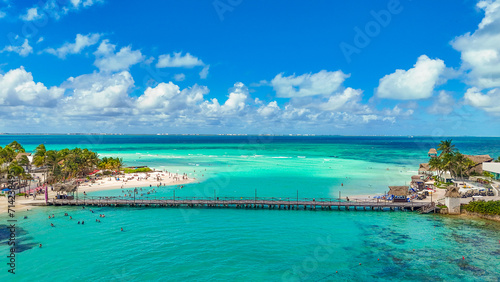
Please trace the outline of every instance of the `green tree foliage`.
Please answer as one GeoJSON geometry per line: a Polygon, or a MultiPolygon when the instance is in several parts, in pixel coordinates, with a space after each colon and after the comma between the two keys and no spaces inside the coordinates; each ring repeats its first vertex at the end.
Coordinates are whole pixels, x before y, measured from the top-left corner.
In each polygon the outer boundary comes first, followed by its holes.
{"type": "Polygon", "coordinates": [[[471,202],[467,205],[466,205],[465,209],[470,212],[474,212],[483,214],[494,215],[500,215],[500,201],[490,201],[486,202],[482,201],[474,201],[476,202],[471,202]]]}
{"type": "Polygon", "coordinates": [[[98,168],[102,170],[118,170],[122,168],[123,166],[123,162],[122,158],[104,157],[99,161],[98,166],[98,168]]]}
{"type": "Polygon", "coordinates": [[[16,141],[11,142],[8,146],[7,144],[7,146],[13,149],[17,153],[21,153],[25,152],[25,150],[21,144],[20,144],[16,141]]]}
{"type": "MultiPolygon", "coordinates": [[[[99,159],[97,153],[87,149],[76,148],[72,149],[52,150],[47,150],[44,144],[40,144],[34,151],[32,164],[37,167],[41,167],[46,168],[46,179],[50,179],[53,182],[60,181],[65,179],[78,178],[84,177],[97,168],[112,170],[117,170],[124,166],[122,158],[107,158],[99,159]]],[[[9,176],[21,179],[28,179],[30,176],[24,172],[24,168],[30,165],[28,158],[24,155],[16,160],[17,153],[24,152],[24,148],[15,141],[2,148],[0,146],[0,168],[2,168],[4,173],[8,173],[9,176]]]]}
{"type": "Polygon", "coordinates": [[[433,169],[437,171],[440,176],[444,171],[449,171],[452,177],[461,177],[468,176],[471,168],[475,166],[475,163],[464,155],[460,153],[458,149],[456,149],[454,144],[452,144],[452,139],[446,140],[440,142],[438,149],[441,152],[437,158],[432,158],[429,162],[429,166],[433,169]]]}
{"type": "Polygon", "coordinates": [[[0,158],[2,161],[2,163],[9,163],[13,161],[17,155],[16,151],[11,147],[7,145],[3,148],[0,148],[0,158]]]}
{"type": "Polygon", "coordinates": [[[448,139],[450,140],[442,140],[438,146],[438,150],[441,151],[440,156],[453,153],[456,151],[455,146],[456,145],[452,144],[452,139],[448,139]]]}

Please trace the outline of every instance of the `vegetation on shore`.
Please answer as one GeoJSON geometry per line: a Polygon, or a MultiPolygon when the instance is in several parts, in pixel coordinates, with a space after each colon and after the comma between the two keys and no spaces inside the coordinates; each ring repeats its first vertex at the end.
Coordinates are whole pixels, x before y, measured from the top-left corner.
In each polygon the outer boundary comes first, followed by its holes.
{"type": "Polygon", "coordinates": [[[142,168],[135,168],[137,169],[129,168],[125,168],[123,169],[124,173],[134,173],[147,172],[151,172],[152,170],[152,169],[148,167],[144,167],[142,168]]]}
{"type": "MultiPolygon", "coordinates": [[[[440,154],[436,157],[431,158],[429,162],[430,169],[437,171],[440,178],[444,172],[449,171],[452,177],[456,178],[459,177],[461,178],[469,176],[473,176],[474,173],[469,170],[476,165],[476,163],[464,155],[456,148],[451,139],[439,142],[437,151],[440,151],[440,154]]],[[[486,173],[485,174],[486,178],[491,176],[486,173]]],[[[497,160],[500,161],[500,155],[497,160]]]]}
{"type": "Polygon", "coordinates": [[[26,172],[23,166],[29,165],[29,159],[24,155],[18,158],[19,153],[24,153],[25,150],[18,142],[14,141],[9,144],[3,148],[0,145],[0,176],[3,174],[7,174],[9,178],[15,178],[22,182],[27,183],[27,181],[32,179],[32,176],[26,172]]]}
{"type": "Polygon", "coordinates": [[[475,201],[473,202],[468,203],[470,204],[465,205],[465,210],[472,212],[483,214],[492,215],[500,215],[500,201],[487,201],[489,202],[481,201],[475,201]]]}
{"type": "Polygon", "coordinates": [[[13,142],[0,149],[0,175],[7,175],[7,178],[12,178],[26,182],[32,178],[29,171],[32,165],[38,168],[44,168],[49,183],[75,178],[82,178],[86,176],[97,169],[104,170],[121,170],[124,164],[122,158],[103,157],[102,159],[98,157],[98,154],[88,149],[74,148],[75,149],[47,150],[44,144],[37,146],[33,155],[33,160],[31,164],[27,156],[19,153],[25,153],[23,146],[14,140],[13,142]]]}

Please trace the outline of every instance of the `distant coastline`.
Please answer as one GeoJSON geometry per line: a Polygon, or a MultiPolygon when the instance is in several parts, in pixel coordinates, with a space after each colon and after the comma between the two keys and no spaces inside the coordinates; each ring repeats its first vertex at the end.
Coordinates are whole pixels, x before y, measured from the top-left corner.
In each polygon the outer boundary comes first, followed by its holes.
{"type": "Polygon", "coordinates": [[[500,138],[500,136],[482,136],[460,135],[441,136],[425,135],[340,135],[336,134],[332,135],[324,134],[312,134],[307,133],[301,134],[296,133],[292,134],[269,134],[237,133],[206,134],[200,133],[146,133],[142,134],[136,133],[15,133],[3,132],[5,133],[0,133],[0,135],[13,136],[267,136],[290,137],[369,137],[392,138],[390,137],[399,138],[434,138],[438,139],[445,138],[500,138]]]}

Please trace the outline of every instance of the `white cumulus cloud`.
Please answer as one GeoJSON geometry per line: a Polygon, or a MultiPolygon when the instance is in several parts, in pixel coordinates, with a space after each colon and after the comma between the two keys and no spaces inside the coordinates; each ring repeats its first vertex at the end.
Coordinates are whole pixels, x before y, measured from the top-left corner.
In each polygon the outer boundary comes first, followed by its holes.
{"type": "Polygon", "coordinates": [[[432,114],[441,115],[445,115],[449,114],[453,111],[453,107],[457,104],[455,100],[450,94],[443,90],[442,89],[432,105],[428,108],[428,112],[432,114]]]}
{"type": "Polygon", "coordinates": [[[171,116],[178,116],[184,113],[188,115],[195,115],[199,106],[204,99],[203,96],[208,93],[208,88],[196,85],[192,87],[181,90],[179,86],[178,86],[171,82],[167,83],[159,83],[155,88],[149,87],[145,90],[144,94],[139,97],[136,102],[136,107],[143,113],[149,114],[156,113],[162,113],[171,116]]]}
{"type": "Polygon", "coordinates": [[[440,80],[440,78],[445,71],[446,67],[443,61],[439,59],[431,59],[425,55],[421,55],[418,59],[414,67],[406,71],[401,69],[396,70],[394,73],[387,75],[380,79],[379,85],[375,94],[380,98],[395,99],[400,100],[423,99],[431,97],[434,89],[440,80]]]}
{"type": "Polygon", "coordinates": [[[43,14],[38,12],[38,8],[36,7],[31,8],[27,9],[26,14],[20,16],[21,19],[25,21],[34,21],[42,18],[43,16],[43,14]]]}
{"type": "Polygon", "coordinates": [[[77,34],[74,43],[67,42],[57,49],[51,48],[46,49],[45,52],[52,54],[61,58],[65,58],[69,54],[78,54],[87,47],[97,44],[100,38],[100,34],[92,33],[94,34],[81,35],[83,34],[77,34]]]}
{"type": "Polygon", "coordinates": [[[181,73],[177,74],[175,74],[174,77],[175,80],[178,81],[184,81],[186,77],[185,74],[181,73]]]}
{"type": "Polygon", "coordinates": [[[299,76],[293,75],[287,77],[283,76],[283,72],[279,74],[270,82],[276,92],[278,97],[287,98],[320,95],[328,95],[338,90],[344,81],[350,75],[345,74],[341,71],[330,72],[325,70],[320,71],[320,72],[312,74],[304,74],[299,76]]]}
{"type": "Polygon", "coordinates": [[[84,8],[89,7],[97,3],[101,3],[104,1],[102,0],[71,0],[71,3],[75,9],[79,9],[82,7],[84,8]]]}
{"type": "Polygon", "coordinates": [[[246,102],[249,96],[248,88],[241,82],[235,83],[233,88],[230,89],[230,93],[225,103],[221,105],[218,100],[219,99],[214,98],[209,101],[205,101],[201,106],[203,112],[205,116],[210,117],[233,116],[244,112],[243,111],[247,108],[246,102]]]}
{"type": "Polygon", "coordinates": [[[110,44],[108,40],[103,40],[95,53],[96,57],[94,64],[96,66],[102,71],[109,72],[119,71],[123,70],[127,70],[133,65],[145,60],[145,56],[141,52],[140,50],[132,50],[130,46],[124,47],[119,51],[115,53],[116,45],[110,44]]]}
{"type": "Polygon", "coordinates": [[[489,1],[479,1],[477,5],[480,9],[484,10],[485,15],[475,32],[462,35],[455,38],[451,43],[454,49],[461,52],[462,68],[468,72],[468,84],[482,88],[500,87],[500,1],[489,1]]]}
{"type": "MultiPolygon", "coordinates": [[[[182,52],[174,52],[173,55],[168,54],[159,56],[158,62],[156,65],[157,68],[178,67],[191,68],[197,66],[204,66],[205,64],[198,58],[188,53],[182,56],[182,52]]],[[[207,71],[208,73],[208,68],[207,71]]]]}
{"type": "Polygon", "coordinates": [[[498,88],[493,89],[484,94],[476,87],[472,87],[467,90],[464,96],[465,103],[472,106],[493,114],[500,114],[500,89],[498,88]]]}
{"type": "Polygon", "coordinates": [[[358,89],[353,89],[349,87],[342,92],[331,95],[326,103],[319,104],[319,109],[326,111],[337,111],[343,109],[348,105],[354,106],[361,99],[362,91],[358,89]]]}
{"type": "Polygon", "coordinates": [[[0,74],[0,106],[23,106],[28,105],[38,107],[52,107],[56,105],[58,99],[62,97],[64,90],[60,88],[56,87],[47,88],[42,82],[34,82],[32,74],[28,72],[22,67],[19,68],[10,70],[6,73],[4,75],[0,74]]]}
{"type": "Polygon", "coordinates": [[[199,75],[201,79],[206,79],[208,75],[209,71],[210,65],[206,65],[200,72],[199,75]]]}
{"type": "Polygon", "coordinates": [[[272,101],[266,105],[264,105],[258,108],[257,110],[258,114],[262,116],[267,118],[277,116],[281,111],[281,110],[276,101],[272,101]]]}
{"type": "Polygon", "coordinates": [[[32,53],[33,53],[33,49],[29,44],[29,43],[28,39],[25,39],[23,44],[20,46],[7,46],[2,50],[0,52],[13,52],[18,54],[21,56],[25,57],[32,53]]]}
{"type": "Polygon", "coordinates": [[[62,86],[68,90],[68,96],[62,101],[63,105],[61,108],[65,110],[68,115],[84,115],[92,113],[105,114],[102,109],[106,109],[109,114],[118,113],[122,111],[121,109],[131,106],[131,99],[129,95],[134,84],[134,80],[128,71],[121,72],[112,74],[104,73],[99,73],[87,74],[76,77],[69,78],[62,86]]]}

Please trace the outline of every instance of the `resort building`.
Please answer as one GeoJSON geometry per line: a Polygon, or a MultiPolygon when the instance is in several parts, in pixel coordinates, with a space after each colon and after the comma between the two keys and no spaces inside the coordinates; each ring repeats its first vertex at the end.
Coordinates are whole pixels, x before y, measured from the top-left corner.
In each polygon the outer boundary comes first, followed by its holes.
{"type": "Polygon", "coordinates": [[[475,173],[479,175],[482,175],[483,173],[483,163],[488,163],[493,161],[493,158],[488,155],[463,155],[472,161],[476,164],[469,169],[469,174],[471,173],[475,173]]]}
{"type": "MultiPolygon", "coordinates": [[[[468,174],[471,175],[483,175],[483,168],[484,164],[492,163],[493,158],[488,155],[463,155],[474,163],[469,169],[468,174]]],[[[437,171],[431,169],[429,163],[421,163],[418,170],[418,174],[423,175],[437,176],[438,175],[437,171]]],[[[451,183],[452,178],[451,173],[447,171],[442,174],[440,178],[440,181],[448,183],[451,183]]],[[[432,148],[429,152],[429,156],[433,155],[432,154],[432,148]]]]}
{"type": "Polygon", "coordinates": [[[495,180],[500,180],[500,162],[485,162],[487,163],[483,163],[482,166],[483,171],[486,171],[492,173],[495,180]]]}

